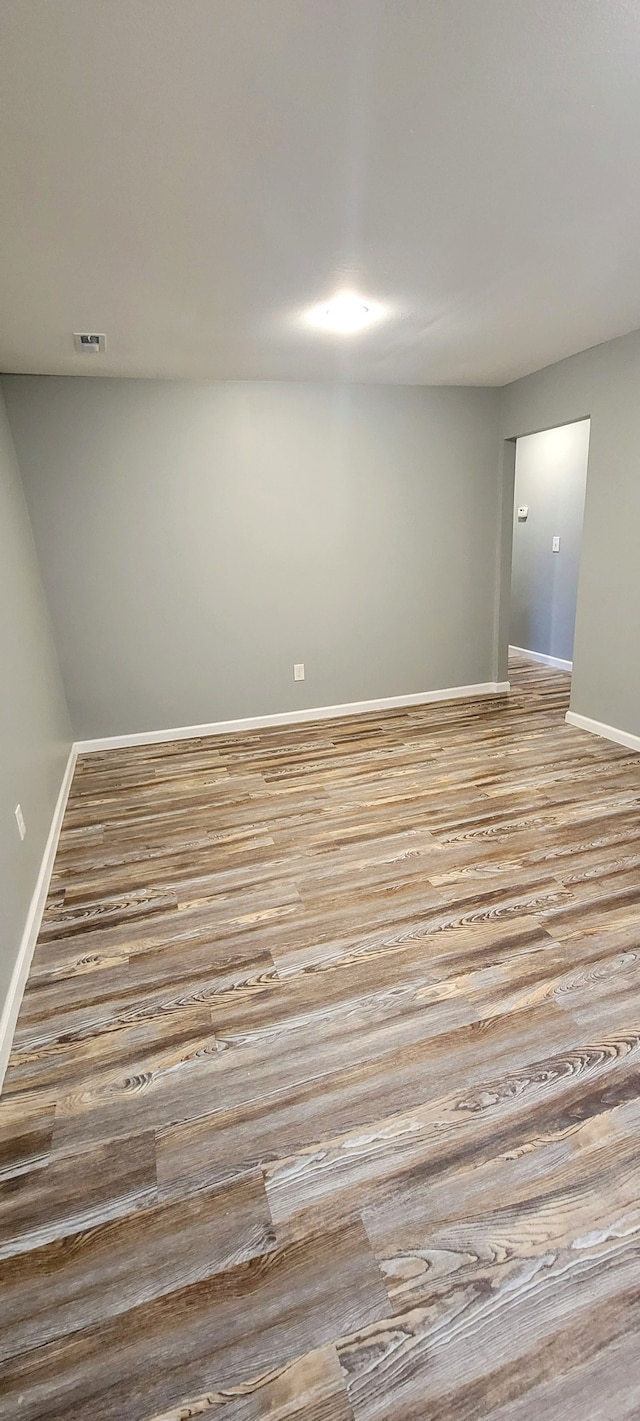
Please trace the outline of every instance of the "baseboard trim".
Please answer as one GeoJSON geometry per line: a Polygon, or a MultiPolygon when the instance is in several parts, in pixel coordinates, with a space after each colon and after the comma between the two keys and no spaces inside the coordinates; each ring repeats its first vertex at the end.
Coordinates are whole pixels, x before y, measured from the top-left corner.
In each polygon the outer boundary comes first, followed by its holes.
{"type": "Polygon", "coordinates": [[[640,752],[640,736],[627,732],[569,710],[566,714],[566,722],[575,727],[619,744],[629,749],[640,752]]]}
{"type": "Polygon", "coordinates": [[[36,883],[30,904],[17,958],[4,1005],[0,1017],[0,1093],[9,1059],[17,1020],[45,906],[59,838],[76,761],[76,749],[73,745],[70,751],[56,803],[36,883]]]}
{"type": "Polygon", "coordinates": [[[573,667],[572,661],[565,660],[516,646],[509,645],[509,652],[519,655],[552,668],[571,672],[573,667]]]}
{"type": "Polygon", "coordinates": [[[471,699],[508,693],[510,682],[483,683],[333,706],[327,706],[175,728],[105,737],[74,742],[75,754],[94,753],[112,749],[231,734],[236,732],[345,717],[370,712],[459,699],[471,699]]]}

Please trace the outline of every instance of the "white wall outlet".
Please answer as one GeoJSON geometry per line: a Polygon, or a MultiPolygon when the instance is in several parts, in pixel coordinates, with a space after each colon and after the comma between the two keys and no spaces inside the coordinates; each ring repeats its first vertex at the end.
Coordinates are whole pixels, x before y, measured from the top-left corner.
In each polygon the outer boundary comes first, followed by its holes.
{"type": "Polygon", "coordinates": [[[524,506],[518,506],[517,513],[517,517],[518,521],[522,522],[527,520],[529,510],[528,506],[522,505],[524,506]]]}
{"type": "Polygon", "coordinates": [[[554,536],[552,540],[552,552],[560,552],[560,536],[554,536]]]}
{"type": "Polygon", "coordinates": [[[21,840],[24,840],[26,836],[26,825],[20,804],[17,804],[15,808],[15,816],[19,833],[21,840]]]}
{"type": "Polygon", "coordinates": [[[305,671],[303,663],[295,663],[294,666],[294,681],[303,681],[305,678],[305,671]]]}

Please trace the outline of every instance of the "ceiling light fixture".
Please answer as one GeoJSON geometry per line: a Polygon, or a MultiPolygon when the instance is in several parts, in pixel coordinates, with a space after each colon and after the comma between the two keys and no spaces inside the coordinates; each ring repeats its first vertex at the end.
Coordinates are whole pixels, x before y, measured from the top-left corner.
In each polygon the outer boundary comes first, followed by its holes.
{"type": "Polygon", "coordinates": [[[338,296],[328,304],[325,310],[325,317],[329,327],[340,332],[349,333],[359,329],[368,323],[370,316],[370,307],[356,295],[345,293],[338,296]]]}
{"type": "Polygon", "coordinates": [[[339,334],[354,334],[378,319],[382,309],[352,292],[342,292],[330,300],[320,303],[310,314],[313,324],[339,334]]]}

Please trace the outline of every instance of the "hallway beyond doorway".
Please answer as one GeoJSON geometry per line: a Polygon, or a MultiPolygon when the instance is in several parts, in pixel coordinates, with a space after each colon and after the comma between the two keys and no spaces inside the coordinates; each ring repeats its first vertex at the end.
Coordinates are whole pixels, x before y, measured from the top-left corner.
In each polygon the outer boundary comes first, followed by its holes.
{"type": "Polygon", "coordinates": [[[510,646],[552,666],[571,672],[572,666],[590,429],[589,419],[516,439],[516,447],[510,623],[510,646]]]}

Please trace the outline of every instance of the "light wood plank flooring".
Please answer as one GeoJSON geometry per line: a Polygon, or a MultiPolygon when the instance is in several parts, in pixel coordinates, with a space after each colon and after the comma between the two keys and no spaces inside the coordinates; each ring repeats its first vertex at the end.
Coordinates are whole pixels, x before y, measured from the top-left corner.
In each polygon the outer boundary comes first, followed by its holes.
{"type": "Polygon", "coordinates": [[[0,1109],[0,1416],[16,1421],[170,1421],[208,1415],[221,1421],[472,1421],[618,1421],[640,1415],[640,756],[566,726],[567,677],[518,661],[510,696],[100,754],[79,761],[0,1109]]]}

